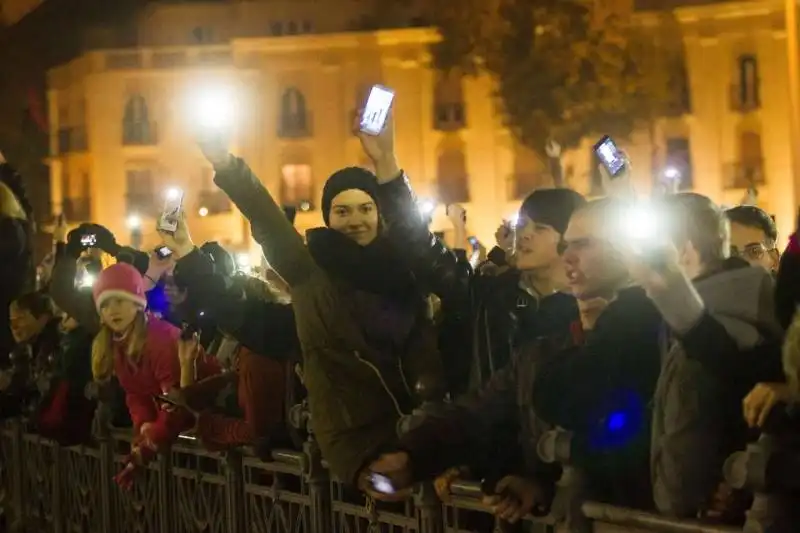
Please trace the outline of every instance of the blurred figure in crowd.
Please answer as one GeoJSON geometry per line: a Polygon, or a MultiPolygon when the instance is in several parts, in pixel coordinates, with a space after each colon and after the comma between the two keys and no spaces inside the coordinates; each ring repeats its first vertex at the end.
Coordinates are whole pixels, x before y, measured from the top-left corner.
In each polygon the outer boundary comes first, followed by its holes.
{"type": "Polygon", "coordinates": [[[21,177],[5,160],[0,153],[0,354],[7,355],[15,344],[8,325],[9,304],[18,296],[35,288],[35,269],[33,264],[32,239],[34,229],[33,212],[24,190],[21,177]]]}
{"type": "Polygon", "coordinates": [[[51,375],[59,344],[58,327],[59,320],[54,315],[52,303],[47,295],[39,292],[33,292],[22,295],[11,303],[9,311],[11,331],[16,345],[3,362],[4,368],[0,385],[2,392],[2,408],[4,416],[31,415],[38,404],[39,400],[46,392],[49,376],[51,375]]]}

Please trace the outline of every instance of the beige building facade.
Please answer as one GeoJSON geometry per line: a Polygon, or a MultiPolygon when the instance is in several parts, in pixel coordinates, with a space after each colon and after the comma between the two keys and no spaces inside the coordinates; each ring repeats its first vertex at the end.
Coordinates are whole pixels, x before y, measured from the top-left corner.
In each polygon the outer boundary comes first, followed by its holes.
{"type": "MultiPolygon", "coordinates": [[[[143,220],[144,246],[157,244],[154,218],[163,205],[163,193],[171,187],[183,187],[191,231],[197,242],[216,240],[235,251],[256,253],[247,224],[212,183],[212,173],[193,141],[191,102],[197,92],[225,85],[237,94],[237,111],[232,151],[244,157],[274,196],[284,204],[302,206],[296,225],[302,230],[321,224],[318,201],[326,177],[342,166],[367,164],[358,141],[350,132],[357,103],[371,83],[382,83],[397,90],[395,106],[397,146],[402,164],[421,196],[439,202],[432,226],[438,231],[449,230],[442,205],[455,201],[466,205],[472,232],[489,244],[499,223],[513,214],[526,193],[538,186],[551,186],[543,163],[516,143],[504,125],[493,98],[493,81],[487,76],[472,78],[443,77],[430,68],[429,45],[438,37],[433,29],[418,27],[378,31],[354,31],[362,1],[327,10],[320,7],[324,0],[272,1],[160,6],[150,9],[140,22],[140,49],[93,51],[49,72],[52,205],[72,222],[91,220],[105,224],[126,242],[126,220],[134,214],[143,220]]],[[[686,186],[726,204],[739,204],[750,184],[757,185],[759,205],[775,214],[783,236],[793,227],[797,190],[793,179],[790,86],[785,7],[782,1],[762,0],[682,8],[675,11],[683,29],[690,86],[691,112],[656,125],[657,163],[652,170],[650,135],[643,132],[622,143],[634,162],[636,189],[647,194],[656,173],[679,171],[686,186]]],[[[569,186],[587,194],[597,193],[588,138],[584,146],[564,153],[563,162],[569,186]]],[[[415,26],[410,8],[390,15],[415,26]]],[[[646,13],[638,15],[644,25],[651,20],[646,13]]]]}

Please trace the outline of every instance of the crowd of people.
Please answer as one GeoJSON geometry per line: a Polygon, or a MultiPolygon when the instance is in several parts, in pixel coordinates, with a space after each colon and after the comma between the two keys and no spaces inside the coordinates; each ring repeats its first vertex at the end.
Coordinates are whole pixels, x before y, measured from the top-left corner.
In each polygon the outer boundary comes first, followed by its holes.
{"type": "Polygon", "coordinates": [[[561,467],[541,461],[536,444],[547,431],[559,427],[571,432],[593,499],[673,516],[741,520],[748,504],[722,480],[723,461],[772,425],[791,423],[791,407],[800,393],[800,320],[793,319],[800,288],[800,248],[794,234],[781,255],[774,220],[759,207],[744,205],[724,210],[702,195],[684,192],[637,198],[627,176],[607,181],[609,197],[589,200],[569,188],[536,189],[522,202],[517,220],[500,222],[495,248],[483,255],[470,237],[468,212],[457,204],[446,208],[456,242],[451,248],[435,235],[396,156],[392,119],[378,136],[356,132],[375,171],[353,166],[335,171],[325,183],[320,206],[325,225],[300,235],[284,210],[242,159],[229,153],[224,136],[202,139],[198,146],[215,170],[215,182],[247,219],[270,268],[258,276],[240,271],[231,255],[215,242],[196,244],[182,213],[174,231],[159,231],[168,256],[119,245],[110,230],[91,222],[69,229],[62,218],[55,227],[53,259],[32,277],[32,214],[18,175],[5,163],[0,166],[0,207],[3,331],[0,365],[0,415],[25,419],[28,429],[66,445],[83,443],[111,427],[130,427],[135,437],[125,468],[114,478],[123,489],[135,484],[138,470],[187,432],[212,451],[248,444],[265,460],[273,449],[298,446],[308,437],[288,421],[291,407],[306,403],[311,433],[333,475],[377,500],[403,500],[416,483],[432,481],[443,500],[456,478],[481,480],[487,503],[499,517],[512,523],[529,514],[548,514],[561,467]],[[405,423],[423,402],[440,405],[418,424],[405,423]],[[660,223],[642,235],[641,212],[660,223]]]}

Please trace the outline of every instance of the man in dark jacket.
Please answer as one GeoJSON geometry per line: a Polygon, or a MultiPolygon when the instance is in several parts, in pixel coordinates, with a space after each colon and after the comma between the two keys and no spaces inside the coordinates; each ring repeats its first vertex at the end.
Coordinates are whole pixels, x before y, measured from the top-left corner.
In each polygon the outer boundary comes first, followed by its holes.
{"type": "MultiPolygon", "coordinates": [[[[636,454],[628,453],[608,466],[620,468],[614,474],[631,493],[647,495],[647,433],[642,426],[644,406],[652,394],[659,369],[658,352],[659,316],[641,290],[625,289],[629,276],[619,254],[610,246],[602,230],[606,207],[601,204],[577,212],[565,235],[567,270],[572,289],[580,298],[581,320],[570,343],[564,347],[543,340],[527,351],[509,367],[497,373],[480,395],[462,403],[446,416],[434,418],[401,438],[400,453],[386,455],[371,466],[374,471],[388,475],[401,487],[430,477],[480,449],[498,426],[512,423],[521,429],[518,440],[524,460],[493,488],[517,502],[506,504],[502,518],[518,518],[537,505],[547,506],[557,471],[541,463],[536,453],[537,439],[554,424],[564,425],[594,439],[603,448],[593,455],[603,458],[622,436],[645,441],[645,447],[636,454]],[[627,397],[633,397],[630,428],[623,428],[618,435],[597,435],[596,427],[606,414],[600,407],[615,408],[627,397]],[[639,480],[638,487],[627,486],[630,480],[639,480]]],[[[624,493],[605,476],[596,476],[596,491],[616,503],[629,504],[634,499],[624,493]]],[[[627,451],[632,445],[627,440],[617,444],[627,451]]]]}
{"type": "MultiPolygon", "coordinates": [[[[418,209],[415,197],[404,174],[400,173],[388,180],[380,178],[379,198],[388,235],[420,280],[441,299],[448,326],[457,330],[456,336],[471,338],[471,358],[452,362],[469,365],[469,383],[450,383],[454,393],[461,393],[468,388],[474,390],[488,381],[492,374],[509,364],[513,350],[542,335],[567,337],[569,324],[578,317],[574,298],[560,291],[564,284],[561,262],[562,237],[572,212],[586,202],[581,195],[569,189],[545,189],[533,191],[522,204],[516,227],[507,229],[514,234],[514,267],[498,275],[487,275],[467,269],[456,253],[448,249],[430,231],[418,209]]],[[[393,152],[385,157],[393,158],[393,152]]]]}

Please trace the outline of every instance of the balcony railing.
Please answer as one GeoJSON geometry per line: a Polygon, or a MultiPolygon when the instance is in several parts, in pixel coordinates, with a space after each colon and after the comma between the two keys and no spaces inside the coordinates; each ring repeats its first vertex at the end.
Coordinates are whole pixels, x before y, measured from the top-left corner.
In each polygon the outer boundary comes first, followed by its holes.
{"type": "MultiPolygon", "coordinates": [[[[363,496],[329,476],[313,438],[300,450],[274,450],[268,462],[257,458],[247,450],[233,450],[223,454],[202,450],[193,439],[184,438],[138,474],[132,491],[121,491],[112,480],[130,449],[130,433],[118,430],[91,445],[66,448],[24,431],[20,422],[8,421],[0,432],[0,530],[10,532],[33,531],[38,533],[79,532],[199,533],[204,532],[227,533],[263,532],[278,533],[338,533],[365,531],[401,533],[462,533],[470,531],[506,531],[506,524],[501,524],[482,503],[479,483],[458,481],[452,485],[452,499],[442,506],[429,485],[419,487],[407,502],[388,504],[367,502],[363,496]]],[[[736,533],[743,529],[675,519],[579,499],[581,492],[573,490],[579,475],[570,481],[566,472],[573,468],[567,462],[550,517],[526,519],[523,531],[534,533],[605,531],[620,533],[736,533]]],[[[758,476],[767,465],[776,463],[775,444],[758,443],[730,459],[728,482],[754,490],[758,505],[772,504],[749,516],[748,531],[792,532],[796,529],[782,527],[773,514],[778,508],[758,476]]],[[[796,469],[789,469],[781,479],[796,480],[796,469]]]]}
{"type": "Polygon", "coordinates": [[[460,102],[454,103],[439,103],[434,106],[434,129],[440,131],[457,131],[466,127],[466,114],[464,104],[460,102]]]}
{"type": "Polygon", "coordinates": [[[154,146],[158,144],[157,126],[157,122],[125,122],[123,125],[123,133],[122,144],[125,146],[154,146]]]}
{"type": "Polygon", "coordinates": [[[731,110],[742,113],[746,113],[755,111],[761,107],[760,97],[758,91],[760,80],[757,79],[752,86],[746,90],[739,84],[731,84],[730,89],[730,106],[731,110]]]}
{"type": "Polygon", "coordinates": [[[62,211],[68,222],[83,222],[91,220],[91,203],[90,198],[64,198],[62,206],[62,211]]]}
{"type": "Polygon", "coordinates": [[[744,189],[753,186],[762,185],[766,183],[763,160],[751,160],[751,161],[731,163],[724,165],[723,170],[723,183],[725,189],[744,189]]]}
{"type": "Polygon", "coordinates": [[[88,146],[86,131],[85,127],[67,127],[59,129],[58,134],[58,153],[63,154],[77,152],[83,152],[87,150],[88,146]]]}

